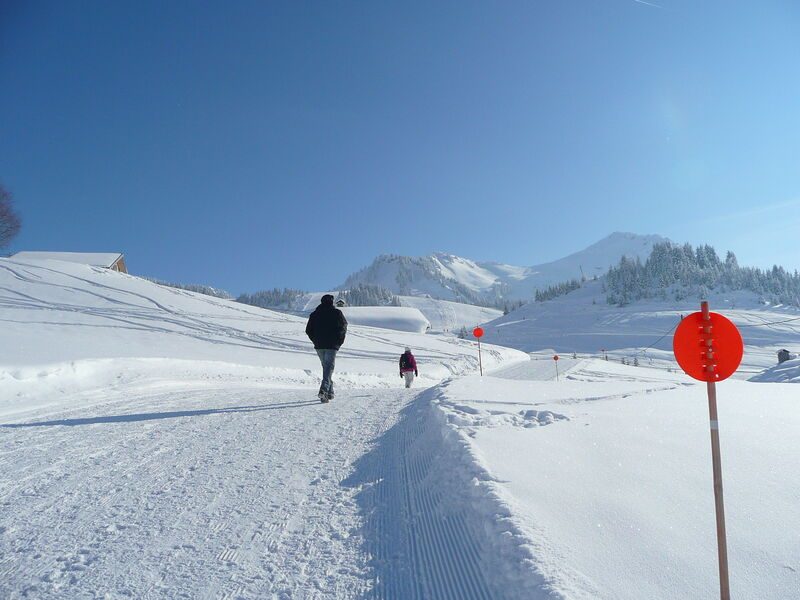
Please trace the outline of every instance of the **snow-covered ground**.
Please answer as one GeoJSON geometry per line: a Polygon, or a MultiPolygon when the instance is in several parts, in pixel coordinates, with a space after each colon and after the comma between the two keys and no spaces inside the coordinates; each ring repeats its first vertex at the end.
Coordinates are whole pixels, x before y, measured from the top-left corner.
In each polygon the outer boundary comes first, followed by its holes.
{"type": "MultiPolygon", "coordinates": [[[[698,598],[716,595],[716,558],[705,389],[677,373],[562,354],[556,383],[552,343],[533,356],[484,343],[484,366],[491,376],[478,377],[474,343],[447,335],[407,333],[353,325],[337,362],[335,401],[325,406],[315,400],[320,365],[303,332],[305,319],[164,287],[130,276],[72,263],[0,260],[0,495],[0,598],[392,598],[401,599],[698,598]],[[421,366],[418,387],[405,391],[397,374],[397,360],[404,345],[412,346],[421,366]]],[[[800,589],[800,555],[797,469],[800,387],[729,380],[718,385],[732,584],[735,597],[789,599],[800,589]]]]}
{"type": "MultiPolygon", "coordinates": [[[[530,303],[484,326],[486,341],[531,352],[549,349],[569,356],[574,352],[584,356],[602,356],[602,351],[615,360],[636,358],[641,364],[665,368],[677,368],[672,352],[672,331],[682,316],[699,310],[699,303],[695,301],[654,300],[640,301],[621,307],[607,304],[600,281],[589,281],[582,288],[550,301],[530,303]]],[[[800,316],[800,309],[788,306],[773,306],[760,303],[755,293],[738,292],[712,294],[709,299],[711,310],[723,314],[739,326],[745,345],[745,355],[737,377],[747,378],[777,363],[777,351],[783,348],[800,349],[800,320],[788,321],[800,316]],[[785,321],[776,325],[760,326],[776,321],[785,321]]]]}
{"type": "Polygon", "coordinates": [[[750,381],[774,383],[778,382],[787,383],[800,383],[800,359],[793,359],[774,366],[750,378],[750,381]]]}
{"type": "MultiPolygon", "coordinates": [[[[467,377],[436,388],[434,400],[445,426],[473,458],[476,483],[475,510],[499,516],[494,526],[505,534],[503,560],[529,561],[537,576],[529,579],[526,598],[635,599],[713,598],[718,595],[716,546],[707,404],[704,385],[691,383],[687,376],[598,360],[574,361],[563,381],[524,381],[524,365],[509,369],[513,379],[467,377]]],[[[796,459],[800,450],[800,389],[788,384],[760,385],[730,380],[718,385],[732,597],[791,600],[800,591],[800,511],[796,510],[800,489],[796,459]]],[[[552,377],[533,361],[529,377],[552,377]]]]}
{"type": "Polygon", "coordinates": [[[350,325],[357,325],[417,333],[424,333],[431,329],[431,325],[422,312],[415,308],[400,306],[381,306],[377,307],[343,307],[342,310],[350,325]]]}
{"type": "MultiPolygon", "coordinates": [[[[416,390],[402,390],[396,364],[404,346],[412,346],[420,364],[419,388],[477,369],[476,344],[454,338],[352,326],[337,360],[335,401],[326,406],[315,399],[320,364],[304,332],[305,319],[162,286],[138,278],[93,267],[54,261],[0,261],[0,453],[4,467],[0,476],[0,598],[136,597],[263,598],[357,597],[364,595],[428,598],[431,584],[450,574],[441,564],[411,563],[409,524],[386,506],[416,489],[421,495],[440,492],[406,474],[404,449],[410,442],[395,427],[409,406],[416,406],[416,390]]],[[[504,583],[483,573],[481,559],[452,560],[469,585],[503,594],[504,583]]],[[[444,543],[452,531],[436,529],[434,509],[414,508],[417,535],[427,535],[431,545],[444,543]]],[[[484,364],[491,368],[528,359],[520,351],[484,346],[484,364]]],[[[458,557],[473,546],[466,533],[459,545],[448,546],[458,557]]]]}
{"type": "Polygon", "coordinates": [[[426,297],[406,296],[398,296],[400,304],[405,307],[412,307],[417,309],[427,318],[431,325],[431,331],[457,333],[463,326],[469,331],[476,326],[495,319],[503,315],[501,310],[426,297]]]}

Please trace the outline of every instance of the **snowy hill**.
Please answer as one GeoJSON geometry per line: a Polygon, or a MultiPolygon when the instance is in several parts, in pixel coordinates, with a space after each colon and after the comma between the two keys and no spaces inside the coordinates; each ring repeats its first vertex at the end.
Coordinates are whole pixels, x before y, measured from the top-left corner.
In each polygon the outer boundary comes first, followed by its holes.
{"type": "MultiPolygon", "coordinates": [[[[427,321],[432,332],[457,332],[462,326],[468,329],[475,326],[497,318],[502,315],[502,311],[498,309],[432,298],[428,296],[395,296],[396,300],[400,306],[418,310],[427,321]]],[[[337,295],[338,291],[327,291],[298,294],[292,303],[280,309],[302,316],[308,314],[318,306],[323,295],[328,294],[337,295]]],[[[407,323],[398,328],[404,331],[424,331],[414,326],[410,328],[407,323]]],[[[389,309],[394,307],[348,307],[347,310],[358,309],[389,309]]],[[[392,329],[399,329],[386,321],[382,326],[392,329]]],[[[355,316],[356,324],[372,325],[372,323],[362,322],[355,316]]],[[[416,316],[413,321],[421,323],[416,316]]],[[[388,310],[383,314],[390,314],[392,310],[388,310]]]]}
{"type": "Polygon", "coordinates": [[[639,235],[628,233],[615,233],[580,251],[558,260],[529,267],[514,266],[493,262],[479,262],[453,255],[440,253],[418,258],[389,255],[379,257],[369,266],[350,276],[341,287],[348,288],[360,283],[382,286],[400,295],[424,296],[470,303],[486,303],[500,299],[525,300],[532,298],[535,291],[566,280],[603,274],[623,256],[645,259],[655,243],[666,239],[656,235],[639,235]]]}
{"type": "MultiPolygon", "coordinates": [[[[93,372],[102,368],[128,370],[132,360],[159,359],[164,367],[171,361],[220,362],[238,367],[258,367],[285,384],[312,385],[320,364],[304,332],[305,319],[174,288],[165,287],[143,279],[100,268],[57,261],[17,261],[0,258],[0,317],[5,322],[0,332],[0,376],[8,381],[28,381],[34,394],[37,380],[66,373],[93,372]]],[[[473,348],[468,342],[409,333],[385,331],[353,325],[336,363],[343,377],[353,384],[362,375],[373,384],[384,378],[394,385],[395,360],[406,344],[414,348],[423,363],[428,363],[425,374],[436,379],[477,367],[473,348]]],[[[397,308],[410,313],[414,331],[424,330],[424,319],[417,310],[397,308]]],[[[499,348],[491,351],[498,362],[515,356],[514,351],[499,348]]]]}
{"type": "MultiPolygon", "coordinates": [[[[689,299],[681,301],[648,299],[637,301],[623,307],[608,304],[600,281],[590,281],[577,290],[549,301],[530,303],[485,325],[485,339],[489,342],[529,351],[552,349],[562,353],[576,353],[600,356],[604,348],[614,357],[636,357],[640,361],[655,361],[663,366],[675,366],[671,352],[672,336],[667,334],[679,322],[680,316],[699,310],[699,302],[689,299]]],[[[800,317],[800,309],[779,305],[766,305],[751,291],[713,292],[709,297],[711,310],[722,313],[740,326],[747,350],[739,373],[743,376],[758,372],[775,364],[777,351],[783,347],[800,347],[800,333],[795,320],[762,328],[759,324],[800,317]]]]}
{"type": "Polygon", "coordinates": [[[456,333],[463,327],[470,330],[476,326],[498,318],[502,315],[502,310],[443,300],[439,300],[427,297],[409,296],[397,296],[401,305],[418,309],[427,319],[431,325],[431,331],[456,333]]]}

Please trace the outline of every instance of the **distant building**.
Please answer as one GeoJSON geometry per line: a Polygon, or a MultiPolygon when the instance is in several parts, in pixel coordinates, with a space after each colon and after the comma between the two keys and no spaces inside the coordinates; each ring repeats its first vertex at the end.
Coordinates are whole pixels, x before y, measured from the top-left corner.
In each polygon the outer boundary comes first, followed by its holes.
{"type": "Polygon", "coordinates": [[[787,361],[793,358],[792,354],[786,349],[781,349],[777,354],[778,358],[778,362],[779,364],[787,361]]]}
{"type": "Polygon", "coordinates": [[[15,260],[54,260],[82,264],[109,269],[123,273],[127,273],[124,257],[123,253],[93,253],[59,252],[21,251],[9,257],[15,260]]]}

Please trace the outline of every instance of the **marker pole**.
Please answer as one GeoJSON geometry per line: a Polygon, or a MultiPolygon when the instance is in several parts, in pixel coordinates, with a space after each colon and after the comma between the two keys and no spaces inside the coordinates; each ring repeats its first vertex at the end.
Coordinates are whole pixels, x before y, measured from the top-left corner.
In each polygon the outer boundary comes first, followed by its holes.
{"type": "Polygon", "coordinates": [[[482,358],[481,353],[480,338],[478,338],[478,342],[479,360],[479,364],[480,374],[482,377],[482,358]]]}
{"type": "MultiPolygon", "coordinates": [[[[710,428],[712,452],[713,478],[715,501],[720,585],[720,600],[730,600],[730,590],[728,566],[726,533],[719,434],[716,391],[715,381],[707,381],[707,389],[709,408],[710,428]]],[[[704,300],[701,304],[702,319],[705,323],[703,329],[705,344],[705,356],[708,361],[706,368],[709,373],[713,373],[715,369],[713,341],[713,333],[710,321],[708,302],[704,300]]]]}

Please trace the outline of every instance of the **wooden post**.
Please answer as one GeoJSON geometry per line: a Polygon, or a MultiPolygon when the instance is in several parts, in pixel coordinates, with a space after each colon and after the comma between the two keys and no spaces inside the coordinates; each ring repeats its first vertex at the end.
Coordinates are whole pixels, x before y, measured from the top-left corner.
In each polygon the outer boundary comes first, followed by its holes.
{"type": "MultiPolygon", "coordinates": [[[[720,587],[720,600],[730,600],[730,592],[724,507],[721,460],[716,392],[715,381],[708,381],[707,385],[712,453],[713,481],[715,499],[720,587]]],[[[703,321],[709,323],[703,327],[703,333],[707,334],[705,353],[708,363],[706,368],[709,373],[713,373],[715,369],[713,341],[709,312],[708,301],[702,301],[701,306],[703,321]]]]}
{"type": "Polygon", "coordinates": [[[480,374],[482,377],[482,360],[480,342],[480,338],[478,338],[478,342],[479,360],[479,364],[480,374]]]}

